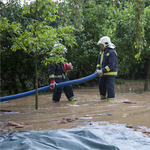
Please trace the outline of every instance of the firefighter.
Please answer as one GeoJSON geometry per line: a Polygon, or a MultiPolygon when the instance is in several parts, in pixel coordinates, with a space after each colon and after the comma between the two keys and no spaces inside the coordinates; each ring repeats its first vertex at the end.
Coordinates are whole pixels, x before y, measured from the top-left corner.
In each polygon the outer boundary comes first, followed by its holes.
{"type": "Polygon", "coordinates": [[[98,60],[97,62],[96,71],[99,77],[99,87],[100,97],[102,100],[107,99],[108,102],[113,102],[115,97],[115,88],[114,90],[115,79],[117,75],[118,67],[117,54],[115,50],[114,51],[115,46],[111,41],[109,37],[107,36],[105,36],[101,38],[100,39],[97,44],[97,45],[101,45],[101,50],[99,52],[98,60]]]}
{"type": "MultiPolygon", "coordinates": [[[[57,87],[57,83],[66,82],[64,81],[69,81],[69,79],[67,75],[67,72],[71,71],[73,68],[72,64],[70,63],[65,62],[64,64],[60,62],[61,63],[55,64],[49,64],[49,71],[48,69],[50,84],[50,89],[54,89],[52,98],[52,102],[57,103],[55,102],[59,102],[61,97],[62,92],[63,90],[69,102],[70,101],[76,101],[76,97],[75,99],[72,85],[68,85],[63,87],[57,87]]],[[[64,51],[66,54],[67,50],[62,44],[56,44],[55,43],[54,48],[59,46],[59,47],[63,49],[61,50],[64,51]]],[[[61,54],[65,59],[65,54],[63,54],[63,52],[61,54]]]]}

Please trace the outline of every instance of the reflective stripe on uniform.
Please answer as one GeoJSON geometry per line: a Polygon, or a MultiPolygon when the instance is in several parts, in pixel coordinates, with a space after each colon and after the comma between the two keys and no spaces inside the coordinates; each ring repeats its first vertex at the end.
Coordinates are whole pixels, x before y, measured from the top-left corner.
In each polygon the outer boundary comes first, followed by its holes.
{"type": "Polygon", "coordinates": [[[100,66],[102,70],[102,66],[103,56],[104,52],[102,52],[101,56],[100,65],[100,66]]]}
{"type": "Polygon", "coordinates": [[[100,67],[100,64],[97,64],[97,67],[100,67]]]}
{"type": "Polygon", "coordinates": [[[53,74],[49,75],[49,78],[64,78],[65,79],[67,75],[67,73],[68,72],[64,73],[61,75],[55,75],[53,74]]]}
{"type": "Polygon", "coordinates": [[[117,72],[106,72],[108,73],[104,73],[104,75],[117,75],[117,72]]]}
{"type": "Polygon", "coordinates": [[[110,69],[107,65],[105,68],[107,71],[108,73],[110,70],[110,69]]]}
{"type": "Polygon", "coordinates": [[[65,74],[62,74],[62,76],[65,80],[65,74]]]}
{"type": "Polygon", "coordinates": [[[111,54],[107,53],[106,56],[109,56],[111,54]]]}
{"type": "Polygon", "coordinates": [[[114,102],[114,98],[107,98],[107,101],[110,102],[114,102]]]}
{"type": "Polygon", "coordinates": [[[62,75],[55,75],[55,78],[62,78],[62,75]]]}
{"type": "Polygon", "coordinates": [[[114,100],[114,98],[107,98],[107,100],[114,100]]]}
{"type": "Polygon", "coordinates": [[[77,98],[72,98],[74,99],[70,99],[68,100],[72,102],[77,100],[75,99],[77,98]]]}
{"type": "Polygon", "coordinates": [[[51,74],[53,75],[49,75],[49,78],[60,78],[65,77],[63,75],[65,74],[61,75],[57,75],[51,74]]]}
{"type": "Polygon", "coordinates": [[[54,78],[54,74],[52,74],[48,76],[50,77],[48,78],[54,78]]]}
{"type": "Polygon", "coordinates": [[[101,95],[100,94],[100,99],[106,99],[108,97],[101,95]]]}
{"type": "Polygon", "coordinates": [[[73,95],[72,97],[68,98],[68,100],[71,100],[75,98],[73,95]]]}

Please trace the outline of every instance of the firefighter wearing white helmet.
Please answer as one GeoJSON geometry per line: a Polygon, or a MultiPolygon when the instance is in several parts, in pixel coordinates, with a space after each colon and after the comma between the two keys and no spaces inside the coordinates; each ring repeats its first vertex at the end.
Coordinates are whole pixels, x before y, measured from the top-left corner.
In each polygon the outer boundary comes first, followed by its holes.
{"type": "Polygon", "coordinates": [[[110,38],[107,36],[105,36],[101,38],[100,39],[97,44],[98,45],[102,44],[100,45],[102,45],[106,48],[115,48],[115,45],[112,43],[111,42],[110,38]]]}
{"type": "Polygon", "coordinates": [[[104,36],[98,41],[97,45],[101,45],[101,50],[100,48],[97,64],[96,71],[99,77],[99,87],[100,97],[102,100],[107,99],[107,101],[112,102],[114,101],[115,95],[114,85],[115,83],[115,79],[117,75],[118,67],[117,55],[115,49],[114,51],[115,46],[111,41],[109,37],[108,36],[104,36]]]}
{"type": "MultiPolygon", "coordinates": [[[[57,103],[55,102],[59,102],[61,97],[62,92],[63,90],[69,102],[70,101],[76,101],[76,98],[74,96],[73,87],[70,85],[62,87],[57,87],[57,83],[59,83],[69,81],[69,79],[67,75],[67,72],[71,71],[73,68],[72,64],[71,63],[67,63],[67,60],[64,64],[60,62],[61,63],[55,64],[49,64],[49,69],[48,69],[50,84],[50,89],[51,89],[55,90],[53,92],[52,102],[57,103]]],[[[59,53],[61,55],[65,58],[65,56],[64,51],[66,54],[67,50],[66,48],[63,44],[59,43],[52,46],[55,48],[59,48],[54,50],[58,51],[57,50],[59,49],[60,50],[59,53]]]]}

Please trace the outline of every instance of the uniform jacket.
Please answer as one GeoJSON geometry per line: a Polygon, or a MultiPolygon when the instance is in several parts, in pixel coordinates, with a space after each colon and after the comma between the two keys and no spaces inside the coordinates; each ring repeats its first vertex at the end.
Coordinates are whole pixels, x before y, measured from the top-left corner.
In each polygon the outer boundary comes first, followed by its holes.
{"type": "MultiPolygon", "coordinates": [[[[64,68],[64,64],[63,63],[60,63],[56,64],[49,64],[48,75],[49,73],[49,79],[51,80],[55,80],[57,77],[57,79],[60,78],[65,78],[65,77],[67,74],[64,68]]],[[[64,56],[65,58],[65,55],[64,56]]]]}
{"type": "Polygon", "coordinates": [[[100,69],[102,69],[104,77],[106,75],[115,75],[115,76],[117,75],[118,67],[117,54],[115,50],[110,48],[108,48],[105,50],[101,49],[99,52],[98,61],[97,60],[97,65],[96,69],[102,70],[100,69]]]}

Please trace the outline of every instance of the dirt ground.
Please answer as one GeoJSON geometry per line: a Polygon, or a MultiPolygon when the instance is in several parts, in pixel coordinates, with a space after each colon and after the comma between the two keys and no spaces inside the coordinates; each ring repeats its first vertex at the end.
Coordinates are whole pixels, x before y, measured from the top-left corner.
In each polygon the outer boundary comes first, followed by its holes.
{"type": "Polygon", "coordinates": [[[59,103],[52,103],[51,101],[52,93],[46,94],[40,94],[39,97],[38,110],[35,109],[35,99],[34,95],[14,100],[3,102],[0,103],[0,118],[1,132],[8,132],[11,130],[17,130],[21,131],[28,130],[50,130],[62,128],[70,128],[79,126],[92,125],[113,124],[111,123],[125,124],[131,127],[136,128],[141,127],[141,128],[145,127],[150,128],[150,92],[142,92],[144,86],[142,82],[134,83],[130,83],[121,85],[115,85],[116,97],[115,102],[108,102],[104,100],[100,100],[99,95],[98,86],[90,88],[82,89],[74,89],[75,97],[76,95],[77,101],[75,102],[68,102],[63,92],[61,99],[59,103]]]}

